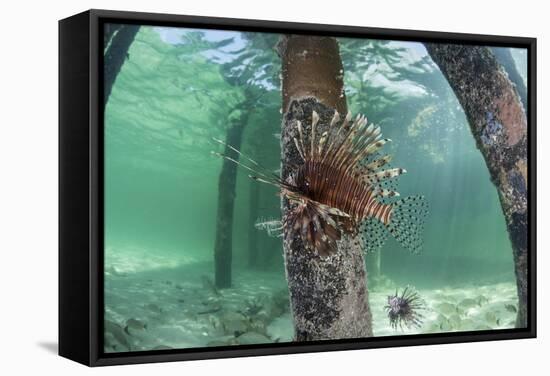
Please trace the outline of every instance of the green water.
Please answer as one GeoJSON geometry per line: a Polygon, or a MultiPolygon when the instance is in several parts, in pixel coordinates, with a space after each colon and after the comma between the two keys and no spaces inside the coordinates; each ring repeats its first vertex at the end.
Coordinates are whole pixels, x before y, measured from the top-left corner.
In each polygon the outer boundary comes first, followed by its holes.
{"type": "MultiPolygon", "coordinates": [[[[251,182],[244,171],[238,171],[233,226],[233,288],[219,291],[211,288],[219,179],[222,161],[209,152],[222,150],[211,139],[225,139],[229,121],[240,114],[235,110],[246,98],[246,87],[254,94],[254,104],[239,110],[249,113],[240,149],[276,172],[280,167],[280,146],[281,106],[278,74],[281,62],[272,49],[278,35],[256,36],[250,34],[141,26],[114,85],[105,113],[105,284],[106,352],[195,347],[292,340],[292,323],[289,312],[281,240],[257,229],[257,265],[248,265],[251,228],[259,218],[280,219],[280,204],[274,188],[260,184],[258,210],[249,216],[251,182]],[[255,305],[267,312],[256,329],[244,325],[242,312],[255,305]],[[147,324],[147,330],[128,324],[129,318],[147,324]]],[[[511,248],[496,190],[489,179],[487,168],[471,134],[464,113],[441,73],[430,61],[422,44],[340,39],[347,100],[352,113],[362,112],[382,127],[383,134],[394,141],[385,151],[395,155],[392,163],[409,171],[398,180],[401,195],[425,194],[431,212],[426,223],[424,251],[419,255],[411,255],[391,239],[381,251],[381,277],[371,283],[370,303],[373,310],[375,335],[404,334],[391,329],[383,309],[385,297],[399,287],[414,285],[430,307],[422,328],[404,331],[410,333],[513,327],[514,314],[509,305],[517,305],[511,248]],[[453,305],[456,312],[446,313],[444,302],[453,305]],[[482,303],[467,308],[470,298],[482,303]]],[[[512,55],[525,80],[526,52],[513,49],[512,55]]]]}

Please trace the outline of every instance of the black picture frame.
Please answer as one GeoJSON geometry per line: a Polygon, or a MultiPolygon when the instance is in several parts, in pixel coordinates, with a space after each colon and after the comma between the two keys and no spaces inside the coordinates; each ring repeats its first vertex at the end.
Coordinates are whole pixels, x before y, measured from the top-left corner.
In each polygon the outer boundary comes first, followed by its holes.
{"type": "Polygon", "coordinates": [[[100,10],[90,10],[59,21],[59,355],[90,366],[265,355],[422,345],[527,338],[536,338],[536,39],[532,38],[436,32],[298,23],[100,10]],[[326,35],[341,37],[361,37],[407,41],[471,44],[526,48],[528,52],[528,202],[529,222],[528,226],[529,272],[529,322],[527,328],[468,332],[461,332],[336,340],[300,343],[287,343],[165,350],[107,354],[103,352],[103,119],[102,26],[104,22],[134,24],[284,33],[326,35]]]}

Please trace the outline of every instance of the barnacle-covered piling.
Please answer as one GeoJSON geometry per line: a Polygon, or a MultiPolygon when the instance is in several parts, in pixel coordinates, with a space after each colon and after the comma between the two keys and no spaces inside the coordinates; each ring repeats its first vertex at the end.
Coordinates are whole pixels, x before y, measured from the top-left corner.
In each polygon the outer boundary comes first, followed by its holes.
{"type": "MultiPolygon", "coordinates": [[[[322,258],[315,252],[306,250],[297,231],[285,229],[283,246],[295,333],[295,340],[299,341],[341,338],[359,338],[372,336],[372,318],[368,302],[368,294],[363,251],[359,243],[359,238],[345,234],[338,244],[338,251],[327,258],[322,258]]],[[[335,111],[345,115],[347,111],[346,99],[343,94],[343,69],[337,41],[333,38],[291,35],[283,37],[278,47],[278,51],[282,61],[283,121],[281,134],[282,180],[287,179],[292,171],[292,167],[304,163],[294,143],[297,131],[296,122],[300,120],[306,130],[310,130],[313,110],[318,114],[317,134],[321,135],[329,129],[335,111]]],[[[283,196],[282,201],[283,215],[291,209],[291,203],[283,196]]]]}
{"type": "MultiPolygon", "coordinates": [[[[283,245],[295,330],[295,339],[301,341],[340,338],[356,338],[372,336],[372,320],[368,299],[364,254],[359,235],[352,233],[342,233],[336,251],[325,257],[312,249],[306,249],[300,230],[287,225],[284,229],[283,245]]],[[[321,134],[329,129],[334,113],[334,109],[326,106],[313,97],[292,101],[284,118],[282,136],[282,158],[283,162],[282,175],[283,179],[287,178],[293,171],[292,167],[304,163],[293,141],[297,136],[298,129],[294,125],[298,120],[303,124],[305,133],[311,131],[311,115],[314,110],[318,114],[317,133],[321,134]]],[[[295,211],[295,204],[283,197],[282,201],[283,213],[285,219],[295,211]]]]}
{"type": "Polygon", "coordinates": [[[513,251],[519,304],[516,326],[521,329],[528,326],[529,277],[528,272],[529,257],[528,252],[528,218],[532,214],[528,212],[528,175],[527,150],[528,144],[527,117],[517,91],[504,70],[488,47],[441,44],[425,44],[429,54],[439,67],[453,89],[467,116],[471,131],[482,154],[499,195],[502,209],[505,217],[513,251]]]}

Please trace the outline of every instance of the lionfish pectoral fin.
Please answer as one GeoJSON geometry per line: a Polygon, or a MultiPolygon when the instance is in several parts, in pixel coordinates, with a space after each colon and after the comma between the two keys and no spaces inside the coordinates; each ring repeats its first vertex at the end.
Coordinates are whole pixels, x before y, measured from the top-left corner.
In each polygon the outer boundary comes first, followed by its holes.
{"type": "Polygon", "coordinates": [[[341,231],[335,227],[327,223],[324,229],[324,231],[326,235],[329,239],[330,240],[335,243],[337,241],[341,239],[341,231]]]}
{"type": "Polygon", "coordinates": [[[337,251],[337,241],[341,240],[343,232],[351,233],[355,227],[355,222],[349,215],[338,209],[313,201],[311,202],[318,214],[316,224],[318,228],[317,234],[317,242],[323,245],[320,247],[329,256],[337,251]]]}
{"type": "Polygon", "coordinates": [[[350,217],[339,217],[338,220],[341,228],[345,233],[353,235],[356,235],[357,231],[357,224],[355,220],[350,217]]]}
{"type": "Polygon", "coordinates": [[[327,257],[337,252],[337,243],[341,238],[341,230],[337,226],[333,226],[322,219],[319,219],[320,226],[316,227],[314,232],[312,248],[322,257],[327,257]]]}
{"type": "Polygon", "coordinates": [[[350,217],[348,214],[337,208],[332,207],[318,202],[316,201],[310,200],[311,203],[317,207],[319,211],[320,211],[326,215],[333,217],[350,217]]]}
{"type": "Polygon", "coordinates": [[[321,242],[317,240],[315,245],[315,249],[319,255],[320,257],[324,258],[329,256],[336,251],[335,250],[335,249],[330,247],[329,243],[323,242],[321,242]]]}
{"type": "Polygon", "coordinates": [[[349,220],[348,216],[342,216],[334,213],[345,214],[336,209],[336,211],[326,205],[320,203],[303,196],[297,193],[292,193],[286,196],[290,200],[300,202],[301,208],[292,211],[285,222],[285,226],[289,226],[289,230],[298,234],[305,248],[309,250],[314,251],[322,258],[327,257],[333,254],[337,251],[337,241],[341,239],[342,233],[341,225],[342,219],[349,220]]]}
{"type": "Polygon", "coordinates": [[[341,232],[338,228],[319,218],[319,229],[316,233],[315,242],[315,248],[318,252],[321,257],[325,257],[334,254],[337,250],[337,241],[341,239],[341,232]]]}
{"type": "Polygon", "coordinates": [[[399,243],[406,249],[415,254],[420,252],[423,246],[422,234],[424,229],[424,224],[425,218],[428,213],[428,206],[424,196],[410,196],[399,200],[392,204],[393,207],[389,221],[386,228],[399,243]]]}

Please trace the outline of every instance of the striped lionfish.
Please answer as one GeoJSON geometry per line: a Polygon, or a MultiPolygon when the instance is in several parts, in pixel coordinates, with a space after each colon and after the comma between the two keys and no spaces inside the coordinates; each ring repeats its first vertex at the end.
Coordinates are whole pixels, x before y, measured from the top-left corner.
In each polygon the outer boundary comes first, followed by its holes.
{"type": "Polygon", "coordinates": [[[420,314],[419,311],[426,309],[423,300],[419,297],[418,293],[407,286],[399,296],[397,289],[394,295],[386,297],[388,304],[385,306],[391,326],[396,330],[398,325],[403,331],[403,324],[408,328],[415,327],[419,328],[422,324],[423,315],[420,314]]]}
{"type": "Polygon", "coordinates": [[[214,139],[243,157],[248,162],[240,162],[226,155],[214,152],[218,156],[225,158],[252,172],[252,179],[278,187],[282,196],[292,204],[282,221],[284,229],[297,232],[307,249],[314,250],[323,258],[337,251],[337,241],[341,239],[343,233],[356,235],[360,224],[370,224],[374,232],[366,230],[361,231],[364,243],[374,242],[381,247],[389,231],[405,248],[417,253],[423,244],[420,235],[423,225],[423,219],[427,212],[426,204],[422,195],[387,201],[400,195],[394,189],[387,189],[384,183],[406,172],[403,168],[382,168],[390,162],[391,155],[381,155],[379,151],[390,139],[382,139],[380,126],[368,125],[366,116],[358,115],[353,121],[349,112],[336,131],[336,126],[340,121],[340,115],[336,110],[328,130],[318,137],[316,128],[320,116],[312,110],[309,143],[304,136],[304,129],[300,121],[296,121],[297,137],[293,138],[294,145],[303,163],[293,169],[285,181],[262,165],[220,140],[214,139]],[[388,231],[380,230],[380,226],[388,231]]]}

